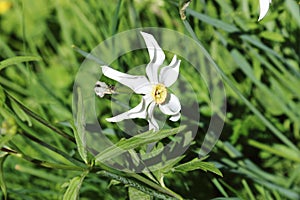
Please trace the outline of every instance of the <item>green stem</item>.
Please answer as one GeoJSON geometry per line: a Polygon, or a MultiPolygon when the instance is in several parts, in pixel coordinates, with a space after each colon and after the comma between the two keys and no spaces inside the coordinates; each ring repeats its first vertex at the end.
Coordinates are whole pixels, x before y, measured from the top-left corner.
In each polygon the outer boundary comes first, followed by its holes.
{"type": "Polygon", "coordinates": [[[133,187],[145,193],[158,198],[161,199],[167,199],[165,200],[171,199],[175,199],[171,197],[166,195],[167,194],[160,193],[155,190],[151,188],[146,187],[142,184],[137,182],[137,181],[132,180],[126,177],[124,177],[104,170],[102,171],[96,172],[99,174],[102,176],[103,176],[117,180],[123,183],[124,184],[128,185],[131,187],[133,187]]]}
{"type": "MultiPolygon", "coordinates": [[[[137,180],[134,180],[130,179],[137,184],[139,184],[140,181],[144,189],[146,186],[148,189],[152,191],[154,188],[154,190],[157,194],[157,191],[165,195],[167,195],[173,197],[173,198],[182,200],[183,198],[178,194],[174,192],[167,188],[162,187],[159,185],[149,180],[138,174],[134,173],[127,173],[125,174],[121,172],[106,166],[105,165],[98,162],[96,163],[100,165],[100,168],[102,170],[104,170],[108,173],[101,172],[103,176],[111,176],[110,178],[114,178],[112,179],[119,178],[115,180],[130,178],[130,177],[135,179],[137,180]],[[111,177],[113,176],[114,174],[114,177],[111,177]]],[[[99,168],[94,168],[93,171],[98,171],[99,169],[99,168]]],[[[135,188],[140,190],[139,188],[135,187],[135,188]]],[[[142,191],[146,193],[145,191],[141,190],[142,191]]],[[[150,194],[153,195],[155,194],[150,194]]]]}

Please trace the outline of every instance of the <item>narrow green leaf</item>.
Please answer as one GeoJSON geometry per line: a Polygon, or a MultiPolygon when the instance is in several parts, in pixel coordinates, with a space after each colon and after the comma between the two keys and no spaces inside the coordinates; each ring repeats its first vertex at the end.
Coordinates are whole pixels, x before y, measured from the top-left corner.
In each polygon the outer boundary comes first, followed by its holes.
{"type": "Polygon", "coordinates": [[[8,93],[6,91],[7,98],[8,96],[10,100],[15,102],[24,112],[34,119],[40,123],[44,125],[55,132],[56,133],[71,141],[75,143],[75,139],[74,138],[63,131],[57,128],[48,122],[46,121],[38,115],[28,108],[15,98],[8,93]]]}
{"type": "Polygon", "coordinates": [[[293,74],[295,76],[299,78],[300,78],[300,74],[299,71],[295,70],[287,61],[286,63],[286,59],[275,51],[260,41],[258,37],[251,35],[253,36],[247,35],[243,35],[242,34],[241,39],[261,49],[266,52],[268,56],[272,55],[279,59],[282,62],[286,64],[288,68],[293,74]]]}
{"type": "Polygon", "coordinates": [[[71,47],[77,52],[83,56],[87,59],[88,59],[92,60],[101,65],[106,65],[106,63],[102,61],[98,58],[89,53],[86,52],[74,45],[71,47]]]}
{"type": "Polygon", "coordinates": [[[20,153],[15,152],[14,151],[12,155],[19,157],[17,158],[22,158],[36,165],[45,167],[55,169],[71,170],[76,171],[83,171],[86,169],[83,167],[74,165],[70,165],[47,162],[48,161],[42,161],[20,153]]]}
{"type": "Polygon", "coordinates": [[[299,28],[300,26],[300,20],[299,15],[300,17],[299,5],[299,1],[291,0],[285,0],[285,3],[287,8],[290,12],[296,22],[297,22],[298,26],[299,28]]]}
{"type": "Polygon", "coordinates": [[[116,7],[116,9],[113,16],[111,26],[111,35],[117,34],[116,33],[118,24],[120,19],[119,16],[121,5],[122,1],[120,0],[118,0],[116,7]]]}
{"type": "MultiPolygon", "coordinates": [[[[224,188],[223,187],[216,178],[213,178],[212,183],[213,181],[213,183],[219,191],[224,197],[227,197],[223,199],[227,199],[229,197],[224,188]]],[[[218,197],[217,199],[219,199],[218,197]]]]}
{"type": "MultiPolygon", "coordinates": [[[[283,177],[278,176],[274,176],[274,174],[271,174],[261,169],[249,159],[246,159],[237,163],[238,162],[234,161],[224,158],[221,162],[225,163],[232,168],[235,168],[239,174],[243,174],[261,185],[265,188],[279,192],[282,195],[289,198],[290,199],[299,199],[300,195],[292,189],[287,189],[287,187],[281,186],[287,182],[285,178],[283,177]]],[[[232,157],[243,157],[243,155],[234,147],[229,143],[225,141],[224,146],[232,157]]]]}
{"type": "MultiPolygon", "coordinates": [[[[7,191],[5,182],[4,178],[3,167],[4,162],[8,155],[6,153],[2,156],[0,156],[0,186],[3,193],[3,194],[5,200],[7,199],[7,191]]],[[[3,154],[2,152],[1,154],[3,154]]]]}
{"type": "Polygon", "coordinates": [[[12,101],[11,100],[11,105],[13,110],[17,116],[21,119],[21,121],[25,122],[25,121],[27,122],[28,126],[32,126],[32,123],[29,116],[22,110],[16,102],[12,101]]]}
{"type": "MultiPolygon", "coordinates": [[[[220,176],[223,176],[221,172],[218,168],[216,168],[214,164],[209,162],[204,162],[203,159],[196,158],[186,163],[179,165],[175,167],[174,168],[175,171],[184,172],[192,171],[195,170],[200,169],[206,172],[209,171],[216,174],[220,176]]],[[[204,160],[206,158],[205,156],[204,160]]]]}
{"type": "Polygon", "coordinates": [[[84,179],[88,173],[88,171],[85,171],[79,176],[74,177],[72,180],[70,180],[68,188],[65,193],[63,197],[63,200],[74,200],[79,199],[79,193],[82,183],[84,179]]]}
{"type": "Polygon", "coordinates": [[[129,200],[150,200],[152,199],[151,196],[143,192],[132,187],[129,187],[128,190],[129,200]]]}
{"type": "MultiPolygon", "coordinates": [[[[212,59],[209,55],[208,52],[203,49],[204,54],[208,57],[210,61],[223,78],[224,80],[229,86],[241,99],[249,108],[272,132],[275,136],[276,136],[284,143],[288,146],[297,151],[300,152],[296,145],[294,144],[284,135],[263,115],[255,106],[253,106],[251,102],[242,94],[231,80],[223,71],[212,59]]],[[[196,36],[193,30],[189,28],[190,26],[186,20],[183,22],[191,36],[202,46],[201,43],[196,36]]],[[[253,42],[251,37],[246,35],[242,35],[244,36],[241,36],[243,40],[246,40],[250,42],[253,42]]],[[[255,41],[254,40],[256,46],[257,45],[262,46],[262,44],[256,40],[255,41]]],[[[273,51],[268,48],[264,46],[263,48],[266,48],[273,53],[275,52],[273,51]]],[[[277,56],[276,52],[275,53],[277,56]]]]}
{"type": "Polygon", "coordinates": [[[190,9],[186,9],[186,12],[200,20],[213,26],[217,28],[221,29],[230,33],[239,31],[239,30],[236,26],[229,24],[217,19],[210,17],[207,15],[202,14],[190,9]]]}
{"type": "Polygon", "coordinates": [[[0,84],[0,107],[2,107],[5,101],[6,97],[4,93],[3,89],[0,84]]]}
{"type": "Polygon", "coordinates": [[[246,180],[244,179],[243,178],[242,183],[245,189],[246,190],[249,197],[249,200],[255,200],[254,194],[253,193],[250,188],[246,180]]]}
{"type": "Polygon", "coordinates": [[[291,149],[286,146],[278,144],[275,144],[271,146],[264,144],[254,140],[249,140],[249,144],[264,151],[268,152],[281,157],[287,159],[298,162],[300,162],[300,154],[292,149],[291,149]]]}
{"type": "Polygon", "coordinates": [[[101,152],[97,155],[95,156],[95,160],[100,162],[104,162],[105,160],[113,158],[131,149],[133,149],[142,145],[148,144],[154,142],[160,141],[162,139],[178,133],[182,131],[185,127],[186,126],[183,126],[169,130],[163,130],[155,132],[151,130],[141,134],[128,139],[124,139],[120,141],[113,146],[112,146],[101,152]]]}
{"type": "Polygon", "coordinates": [[[40,59],[40,57],[34,56],[19,56],[15,57],[9,58],[0,62],[0,71],[6,67],[12,65],[18,64],[24,62],[35,61],[39,61],[40,59]]]}
{"type": "Polygon", "coordinates": [[[83,103],[82,94],[80,88],[77,88],[78,94],[77,108],[76,119],[76,129],[73,125],[73,130],[75,138],[79,153],[81,157],[84,161],[86,163],[88,163],[87,158],[87,147],[86,142],[85,123],[85,113],[83,103]]]}
{"type": "MultiPolygon", "coordinates": [[[[43,170],[45,169],[40,169],[29,167],[28,167],[24,165],[17,164],[15,167],[15,169],[23,173],[29,174],[40,178],[43,179],[48,180],[46,181],[51,181],[55,183],[61,182],[65,181],[64,177],[59,176],[54,174],[55,173],[48,173],[50,172],[43,170]]],[[[57,169],[56,167],[55,169],[57,169]]]]}
{"type": "Polygon", "coordinates": [[[264,180],[256,179],[252,179],[256,182],[264,186],[264,187],[269,189],[272,190],[279,192],[281,195],[287,197],[289,199],[299,199],[300,197],[299,193],[298,192],[291,189],[288,189],[278,185],[272,183],[264,180]]]}
{"type": "MultiPolygon", "coordinates": [[[[275,112],[275,114],[282,114],[282,112],[285,112],[289,117],[295,121],[297,121],[298,117],[294,114],[292,110],[291,111],[285,102],[283,102],[284,98],[280,97],[278,91],[277,94],[271,91],[267,86],[262,83],[255,77],[254,72],[250,65],[243,55],[238,51],[237,50],[233,50],[232,49],[231,54],[235,61],[244,73],[251,79],[253,83],[257,85],[260,90],[257,90],[257,92],[263,94],[267,98],[262,98],[258,100],[264,103],[261,103],[267,107],[266,109],[269,109],[269,112],[275,112]]],[[[272,78],[271,81],[273,80],[272,78]]],[[[262,95],[257,95],[260,96],[262,95]]]]}

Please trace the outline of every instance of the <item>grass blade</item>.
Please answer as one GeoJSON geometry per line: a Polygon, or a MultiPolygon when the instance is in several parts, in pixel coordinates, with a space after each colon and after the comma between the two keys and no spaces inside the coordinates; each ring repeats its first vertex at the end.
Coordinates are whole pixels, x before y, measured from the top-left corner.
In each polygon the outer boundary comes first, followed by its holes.
{"type": "Polygon", "coordinates": [[[11,65],[20,64],[18,63],[33,61],[39,61],[41,58],[37,56],[19,56],[15,57],[9,58],[0,62],[0,71],[5,68],[11,65]]]}

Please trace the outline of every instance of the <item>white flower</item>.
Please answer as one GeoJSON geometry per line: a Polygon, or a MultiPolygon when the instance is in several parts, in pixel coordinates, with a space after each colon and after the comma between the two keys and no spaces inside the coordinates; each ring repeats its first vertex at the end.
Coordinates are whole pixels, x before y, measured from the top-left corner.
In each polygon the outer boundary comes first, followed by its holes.
{"type": "Polygon", "coordinates": [[[135,107],[126,112],[120,114],[111,118],[105,119],[110,122],[118,122],[127,119],[140,118],[147,119],[149,123],[149,130],[158,130],[159,128],[158,124],[154,116],[154,108],[158,107],[164,114],[172,116],[168,119],[172,121],[178,121],[180,118],[181,105],[178,98],[174,94],[170,94],[167,89],[169,87],[178,79],[180,62],[175,55],[169,65],[161,68],[159,73],[159,69],[165,59],[165,55],[164,53],[152,35],[147,33],[141,32],[146,44],[150,58],[150,61],[146,67],[146,76],[141,76],[131,75],[117,71],[108,66],[101,66],[104,75],[132,89],[137,94],[143,95],[141,102],[135,107]]]}
{"type": "Polygon", "coordinates": [[[260,0],[260,13],[258,21],[259,21],[264,18],[267,13],[269,8],[269,4],[271,3],[271,0],[260,0]]]}

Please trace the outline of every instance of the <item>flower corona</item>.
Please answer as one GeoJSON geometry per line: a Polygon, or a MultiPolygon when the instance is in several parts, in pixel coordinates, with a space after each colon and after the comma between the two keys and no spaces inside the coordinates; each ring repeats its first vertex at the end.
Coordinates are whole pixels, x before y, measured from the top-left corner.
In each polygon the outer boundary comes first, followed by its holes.
{"type": "Polygon", "coordinates": [[[153,86],[152,93],[151,93],[154,100],[157,104],[161,104],[164,103],[167,97],[167,91],[166,87],[162,84],[158,84],[153,86]]]}

